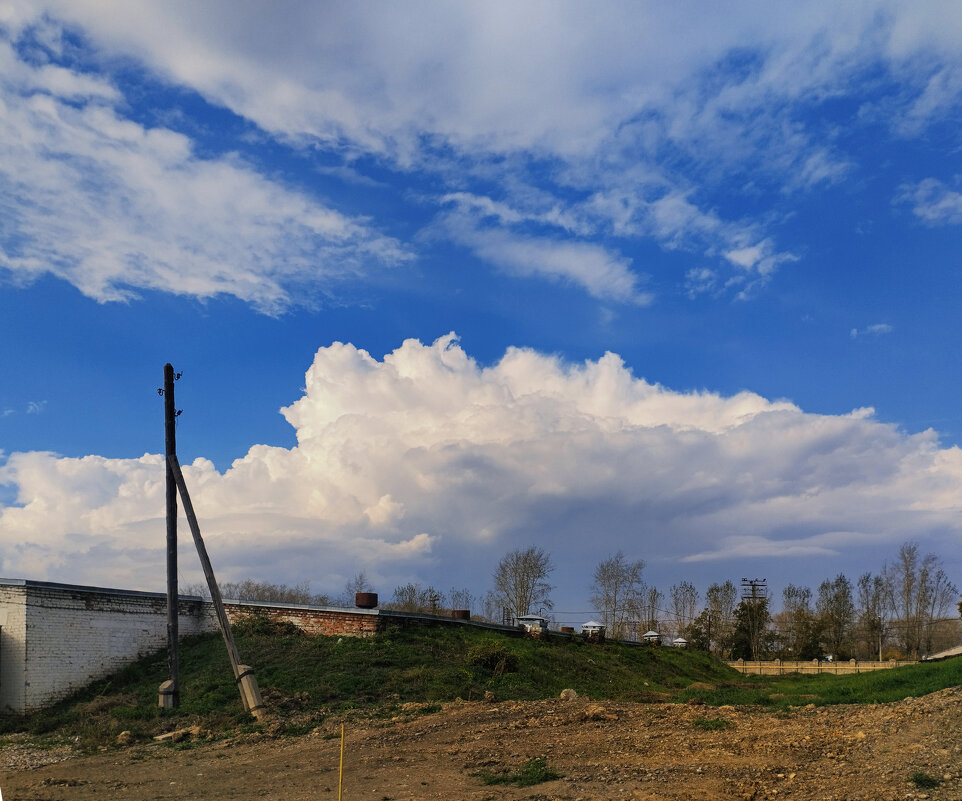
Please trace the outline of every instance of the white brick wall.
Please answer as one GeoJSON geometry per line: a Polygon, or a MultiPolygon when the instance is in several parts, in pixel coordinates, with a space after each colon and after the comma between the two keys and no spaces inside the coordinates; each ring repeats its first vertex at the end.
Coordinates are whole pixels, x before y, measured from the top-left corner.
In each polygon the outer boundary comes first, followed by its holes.
{"type": "Polygon", "coordinates": [[[25,582],[0,585],[0,712],[14,711],[21,712],[25,707],[25,670],[26,618],[25,611],[26,591],[25,582]]]}
{"type": "MultiPolygon", "coordinates": [[[[0,586],[0,621],[5,614],[9,624],[3,626],[0,647],[0,709],[22,712],[45,706],[98,679],[106,676],[141,656],[166,647],[166,597],[162,594],[88,588],[27,581],[18,586],[0,586]]],[[[179,625],[181,637],[216,630],[216,622],[210,602],[181,600],[179,625]]]]}

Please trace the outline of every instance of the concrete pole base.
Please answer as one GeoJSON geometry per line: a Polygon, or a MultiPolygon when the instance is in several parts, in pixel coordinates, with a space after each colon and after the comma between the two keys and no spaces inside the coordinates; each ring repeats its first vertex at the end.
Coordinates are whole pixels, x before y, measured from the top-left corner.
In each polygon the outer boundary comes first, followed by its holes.
{"type": "Polygon", "coordinates": [[[247,665],[238,665],[238,671],[237,684],[246,710],[259,721],[267,717],[267,710],[262,699],[254,673],[253,668],[247,665]]]}
{"type": "Polygon", "coordinates": [[[178,690],[175,684],[172,680],[168,680],[159,685],[158,707],[170,709],[178,707],[179,695],[178,690]]]}

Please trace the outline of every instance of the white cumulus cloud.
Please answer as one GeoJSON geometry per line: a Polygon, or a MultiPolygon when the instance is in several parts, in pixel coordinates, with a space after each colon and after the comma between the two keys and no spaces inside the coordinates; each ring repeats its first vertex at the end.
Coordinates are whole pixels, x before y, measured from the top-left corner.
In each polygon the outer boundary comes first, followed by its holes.
{"type": "MultiPolygon", "coordinates": [[[[577,365],[524,348],[512,348],[490,367],[477,364],[451,334],[427,345],[411,339],[380,359],[350,344],[336,343],[319,349],[305,377],[304,394],[281,411],[298,434],[295,448],[255,445],[222,474],[203,458],[183,468],[218,573],[227,580],[252,575],[287,582],[309,579],[317,590],[338,589],[357,569],[364,569],[386,589],[413,577],[440,584],[458,580],[483,591],[493,565],[505,550],[532,542],[545,546],[571,576],[602,555],[622,549],[663,567],[703,564],[770,564],[789,556],[831,558],[831,571],[877,569],[883,554],[911,536],[926,545],[959,538],[962,451],[941,447],[933,431],[911,435],[875,420],[870,409],[839,416],[808,414],[792,404],[744,392],[728,397],[709,392],[676,392],[636,377],[615,353],[577,365]]],[[[35,452],[10,454],[0,471],[0,483],[16,489],[16,502],[0,510],[0,572],[6,575],[157,588],[163,560],[163,458],[148,454],[136,459],[72,458],[35,452]]],[[[195,563],[188,551],[181,570],[195,563]]]]}

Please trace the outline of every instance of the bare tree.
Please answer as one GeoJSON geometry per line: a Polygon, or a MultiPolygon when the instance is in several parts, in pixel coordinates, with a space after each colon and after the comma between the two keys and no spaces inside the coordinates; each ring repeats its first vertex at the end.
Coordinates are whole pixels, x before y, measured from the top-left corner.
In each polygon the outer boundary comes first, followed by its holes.
{"type": "Polygon", "coordinates": [[[694,621],[697,611],[699,596],[697,589],[690,583],[686,581],[670,587],[669,594],[675,634],[680,635],[694,621]]]}
{"type": "Polygon", "coordinates": [[[884,573],[891,586],[891,595],[895,615],[902,633],[902,647],[909,656],[919,656],[931,649],[931,630],[933,623],[944,615],[958,591],[942,569],[941,560],[932,553],[920,558],[918,543],[907,542],[901,546],[895,564],[886,566],[884,573]]]}
{"type": "Polygon", "coordinates": [[[481,600],[481,617],[489,622],[500,623],[505,622],[503,621],[505,607],[502,600],[495,594],[493,590],[488,590],[481,600]]]}
{"type": "Polygon", "coordinates": [[[525,549],[520,549],[509,552],[500,561],[493,576],[493,590],[498,603],[509,611],[514,618],[527,614],[533,609],[541,608],[550,610],[553,606],[549,594],[553,588],[546,580],[554,568],[549,554],[539,547],[531,546],[525,549]]]}
{"type": "MultiPolygon", "coordinates": [[[[247,578],[237,582],[218,582],[222,598],[233,600],[302,604],[326,605],[329,599],[326,595],[315,595],[311,593],[308,581],[291,586],[247,578]]],[[[210,592],[206,582],[184,586],[183,593],[209,598],[210,592]]]]}
{"type": "Polygon", "coordinates": [[[664,594],[655,587],[651,586],[646,588],[642,596],[641,611],[641,619],[646,630],[658,631],[662,621],[663,616],[664,594]]]}
{"type": "Polygon", "coordinates": [[[395,588],[393,597],[391,602],[384,605],[384,608],[399,611],[436,614],[444,608],[445,604],[444,593],[431,586],[426,587],[418,583],[409,583],[395,588]]]}
{"type": "Polygon", "coordinates": [[[866,646],[865,653],[875,656],[881,662],[883,650],[889,631],[889,611],[892,607],[891,585],[883,575],[876,575],[866,572],[860,576],[857,582],[857,590],[858,628],[861,641],[866,646]]]}
{"type": "Polygon", "coordinates": [[[463,609],[472,610],[475,605],[477,600],[467,588],[454,588],[452,587],[448,594],[448,599],[451,609],[463,609]]]}
{"type": "Polygon", "coordinates": [[[354,597],[357,593],[366,592],[370,592],[371,588],[370,584],[364,571],[359,571],[350,579],[345,583],[345,592],[351,603],[353,603],[354,597]]]}
{"type": "Polygon", "coordinates": [[[641,596],[644,589],[642,574],[645,564],[642,560],[628,561],[620,550],[612,557],[601,562],[596,566],[593,577],[591,604],[601,616],[603,622],[611,636],[617,638],[627,638],[632,622],[638,619],[641,596]]]}
{"type": "Polygon", "coordinates": [[[933,638],[938,622],[945,617],[952,603],[958,595],[958,588],[951,582],[941,566],[941,560],[933,554],[929,554],[923,559],[919,577],[920,613],[922,624],[919,636],[922,652],[929,655],[933,649],[933,638]]]}

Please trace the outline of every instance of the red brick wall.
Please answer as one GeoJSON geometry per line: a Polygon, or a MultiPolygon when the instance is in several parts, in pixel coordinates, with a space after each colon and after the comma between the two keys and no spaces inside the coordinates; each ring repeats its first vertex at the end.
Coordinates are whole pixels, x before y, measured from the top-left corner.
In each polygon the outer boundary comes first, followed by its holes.
{"type": "Polygon", "coordinates": [[[366,637],[372,636],[383,629],[383,621],[377,614],[348,610],[330,610],[295,608],[280,606],[271,606],[261,602],[254,604],[234,604],[226,602],[225,607],[229,620],[233,623],[245,617],[254,616],[265,618],[274,622],[292,623],[307,633],[334,636],[366,637]]]}

